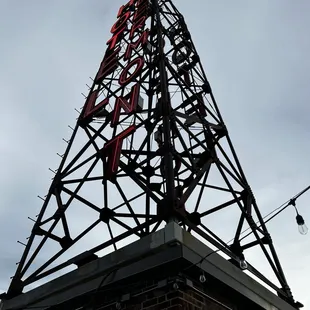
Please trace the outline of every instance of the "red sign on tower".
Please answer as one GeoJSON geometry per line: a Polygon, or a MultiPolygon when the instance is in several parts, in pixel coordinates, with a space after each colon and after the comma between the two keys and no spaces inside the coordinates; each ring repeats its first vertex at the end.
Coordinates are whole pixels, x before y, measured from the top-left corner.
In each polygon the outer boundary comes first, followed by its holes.
{"type": "MultiPolygon", "coordinates": [[[[117,20],[111,28],[112,37],[107,42],[108,47],[106,51],[95,79],[95,84],[99,85],[104,83],[107,78],[115,72],[120,66],[120,53],[121,49],[119,45],[125,45],[121,47],[126,51],[121,58],[126,62],[119,74],[118,83],[120,86],[119,92],[124,93],[127,85],[133,82],[137,83],[131,88],[131,92],[125,95],[115,97],[115,102],[114,109],[111,113],[111,127],[116,128],[119,124],[119,118],[122,109],[127,114],[135,113],[139,108],[138,104],[140,91],[140,86],[137,80],[143,69],[145,64],[144,55],[140,53],[137,55],[136,51],[145,46],[148,42],[149,30],[144,30],[146,19],[147,21],[149,10],[149,2],[144,0],[132,0],[120,8],[117,16],[117,20]],[[128,24],[132,25],[128,29],[128,24]],[[123,39],[127,36],[126,40],[123,39]]],[[[135,130],[135,125],[131,126],[105,144],[103,151],[103,156],[107,157],[106,178],[112,180],[117,171],[121,152],[122,142],[124,138],[132,134],[135,130]]],[[[80,120],[84,125],[92,121],[96,114],[109,104],[110,96],[97,103],[99,93],[98,89],[90,92],[83,110],[80,120]]]]}

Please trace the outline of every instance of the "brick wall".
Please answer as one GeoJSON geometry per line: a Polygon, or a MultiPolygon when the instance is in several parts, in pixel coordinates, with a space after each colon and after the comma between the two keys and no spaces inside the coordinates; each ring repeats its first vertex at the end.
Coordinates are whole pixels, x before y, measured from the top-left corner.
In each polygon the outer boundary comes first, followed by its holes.
{"type": "Polygon", "coordinates": [[[228,309],[224,307],[196,292],[190,289],[185,289],[181,290],[173,291],[158,297],[154,297],[145,301],[141,304],[126,309],[135,310],[162,310],[166,309],[173,310],[180,310],[178,309],[187,310],[199,310],[203,309],[216,310],[224,310],[228,309]]]}
{"type": "Polygon", "coordinates": [[[231,309],[236,310],[233,307],[229,308],[222,306],[199,293],[192,288],[188,287],[184,287],[176,289],[171,286],[160,289],[157,288],[149,291],[142,292],[137,296],[132,296],[127,300],[120,302],[119,309],[115,302],[100,308],[100,309],[105,310],[115,309],[134,310],[180,310],[178,309],[187,310],[200,310],[204,309],[213,310],[224,310],[231,309]]]}
{"type": "Polygon", "coordinates": [[[131,283],[121,285],[108,291],[98,291],[98,295],[95,302],[86,309],[115,310],[207,310],[262,310],[262,308],[254,304],[249,300],[237,293],[236,291],[230,290],[223,286],[219,286],[214,282],[201,283],[197,280],[195,283],[187,278],[181,277],[175,277],[163,280],[146,280],[138,282],[138,286],[131,286],[131,283]]]}

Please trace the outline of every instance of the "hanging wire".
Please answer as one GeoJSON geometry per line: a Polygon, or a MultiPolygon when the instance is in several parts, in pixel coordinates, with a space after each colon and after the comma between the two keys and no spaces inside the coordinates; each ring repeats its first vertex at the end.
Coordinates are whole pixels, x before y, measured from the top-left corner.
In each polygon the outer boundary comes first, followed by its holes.
{"type": "MultiPolygon", "coordinates": [[[[310,189],[310,185],[303,190],[282,204],[278,207],[274,209],[263,217],[263,219],[267,218],[269,216],[275,212],[277,212],[275,214],[265,221],[264,222],[265,224],[282,212],[289,206],[292,205],[294,206],[295,203],[298,198],[305,193],[310,189]]],[[[200,264],[210,256],[217,252],[221,251],[221,249],[217,249],[212,251],[195,263],[192,264],[184,269],[182,270],[185,271],[191,268],[200,264]]],[[[252,232],[251,230],[251,232],[244,236],[238,241],[240,241],[244,239],[254,232],[252,232]]],[[[241,232],[241,234],[243,234],[252,228],[250,227],[241,232]]],[[[234,238],[233,238],[226,243],[228,244],[234,240],[234,238]]],[[[255,223],[258,225],[259,221],[255,223]]],[[[261,226],[262,225],[258,226],[261,227],[261,226]]]]}
{"type": "MultiPolygon", "coordinates": [[[[295,203],[298,198],[305,193],[310,189],[310,185],[303,190],[284,203],[280,206],[276,208],[262,218],[264,219],[266,218],[275,212],[275,214],[265,221],[264,220],[265,225],[267,223],[275,217],[282,212],[288,207],[292,205],[294,206],[295,203]],[[275,211],[279,211],[277,212],[275,211]]],[[[253,233],[251,232],[241,238],[240,241],[244,239],[253,233]]],[[[243,234],[251,228],[249,227],[240,234],[243,234]]],[[[256,222],[257,225],[260,222],[256,222]]],[[[233,239],[228,242],[228,243],[232,241],[233,239]]],[[[261,227],[261,225],[257,226],[260,227],[261,227]]],[[[296,207],[295,208],[296,210],[296,207]]]]}
{"type": "Polygon", "coordinates": [[[194,263],[188,267],[187,267],[184,269],[182,270],[185,271],[199,264],[203,264],[201,263],[208,257],[215,253],[219,252],[221,250],[219,249],[212,251],[199,260],[198,262],[194,263]]]}

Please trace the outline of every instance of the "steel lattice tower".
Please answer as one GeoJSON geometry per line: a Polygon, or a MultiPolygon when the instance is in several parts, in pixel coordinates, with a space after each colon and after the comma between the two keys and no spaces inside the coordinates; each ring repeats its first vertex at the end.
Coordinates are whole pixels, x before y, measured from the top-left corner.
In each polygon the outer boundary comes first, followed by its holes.
{"type": "Polygon", "coordinates": [[[33,228],[26,247],[8,291],[8,298],[20,294],[27,286],[63,270],[72,264],[78,254],[85,260],[91,260],[98,252],[113,249],[154,232],[167,222],[175,221],[187,230],[209,243],[236,262],[244,259],[247,249],[258,247],[266,258],[280,285],[274,284],[248,262],[248,270],[290,303],[294,301],[272,242],[252,192],[240,164],[206,76],[183,17],[170,0],[131,0],[121,7],[117,15],[117,20],[111,29],[112,37],[107,43],[107,49],[65,152],[33,228]],[[224,242],[212,219],[213,214],[224,218],[227,210],[238,219],[234,229],[234,237],[231,243],[224,242]],[[92,246],[83,244],[84,250],[70,251],[84,239],[94,230],[98,232],[92,246]],[[86,226],[73,224],[72,218],[82,209],[86,211],[82,217],[91,217],[86,226]],[[251,228],[253,239],[248,242],[241,240],[241,233],[247,226],[251,228]],[[40,253],[53,253],[54,254],[38,259],[40,253]]]}

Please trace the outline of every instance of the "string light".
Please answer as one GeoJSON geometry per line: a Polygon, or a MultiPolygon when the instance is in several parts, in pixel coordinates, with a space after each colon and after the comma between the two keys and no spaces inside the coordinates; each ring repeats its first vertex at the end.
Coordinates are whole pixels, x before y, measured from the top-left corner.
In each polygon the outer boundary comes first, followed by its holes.
{"type": "Polygon", "coordinates": [[[177,282],[174,282],[173,284],[173,288],[174,290],[178,290],[179,288],[179,286],[177,282]]]}
{"type": "Polygon", "coordinates": [[[305,235],[308,233],[308,228],[303,218],[299,213],[297,209],[295,199],[292,199],[290,203],[295,209],[297,215],[296,216],[296,221],[298,225],[298,229],[300,234],[305,235]]]}
{"type": "Polygon", "coordinates": [[[199,278],[199,280],[201,283],[205,283],[207,279],[206,278],[204,271],[202,271],[202,273],[199,278]]]}
{"type": "Polygon", "coordinates": [[[240,255],[240,260],[239,264],[241,269],[244,270],[246,270],[248,267],[248,265],[243,254],[240,255]]]}
{"type": "MultiPolygon", "coordinates": [[[[297,208],[296,207],[296,199],[298,198],[310,189],[310,186],[309,186],[289,200],[284,203],[279,207],[276,208],[272,211],[263,217],[263,219],[265,219],[272,214],[273,214],[270,218],[263,222],[265,223],[265,224],[287,208],[288,206],[293,205],[297,213],[296,220],[300,234],[305,235],[308,233],[308,228],[303,218],[298,212],[297,208]],[[277,212],[274,214],[272,213],[277,212]]],[[[245,258],[243,253],[239,253],[239,259],[240,257],[239,263],[240,269],[245,270],[248,268],[248,264],[245,258]]],[[[184,271],[197,265],[202,263],[206,258],[215,253],[216,253],[222,249],[218,249],[209,253],[204,257],[196,263],[193,264],[183,270],[184,271]]],[[[199,277],[199,281],[203,284],[206,280],[204,272],[202,272],[202,273],[199,277]]],[[[239,242],[247,237],[254,232],[250,232],[239,240],[239,242]]],[[[248,228],[242,232],[240,233],[242,234],[249,230],[251,228],[248,228]]],[[[227,244],[234,240],[235,239],[231,239],[227,244]]],[[[258,224],[259,222],[255,223],[258,224]]]]}

